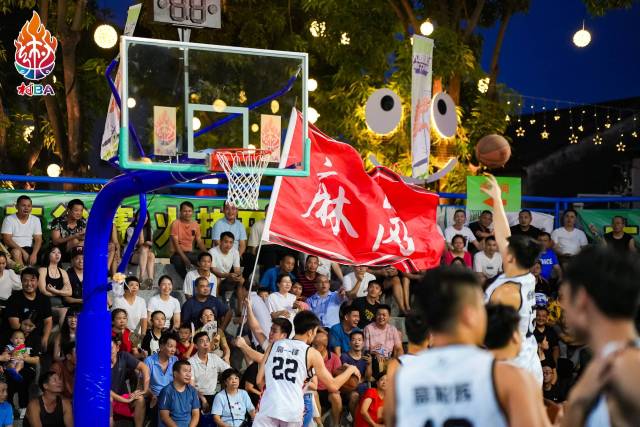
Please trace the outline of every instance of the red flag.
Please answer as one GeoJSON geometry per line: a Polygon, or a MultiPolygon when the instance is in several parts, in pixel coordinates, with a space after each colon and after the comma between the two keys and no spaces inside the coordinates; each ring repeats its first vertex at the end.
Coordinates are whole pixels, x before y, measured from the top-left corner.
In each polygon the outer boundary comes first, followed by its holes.
{"type": "MultiPolygon", "coordinates": [[[[378,266],[393,264],[406,272],[429,268],[438,264],[443,247],[442,237],[437,233],[435,222],[438,196],[423,189],[407,185],[394,173],[384,168],[378,168],[369,175],[364,169],[361,157],[353,147],[330,138],[313,126],[309,125],[309,138],[311,142],[311,157],[310,176],[306,178],[277,177],[275,183],[265,229],[265,240],[347,264],[378,266]]],[[[301,158],[302,143],[288,144],[295,149],[291,152],[282,154],[290,165],[292,158],[301,158]]],[[[301,119],[299,112],[294,130],[288,134],[296,141],[302,141],[301,119]]]]}

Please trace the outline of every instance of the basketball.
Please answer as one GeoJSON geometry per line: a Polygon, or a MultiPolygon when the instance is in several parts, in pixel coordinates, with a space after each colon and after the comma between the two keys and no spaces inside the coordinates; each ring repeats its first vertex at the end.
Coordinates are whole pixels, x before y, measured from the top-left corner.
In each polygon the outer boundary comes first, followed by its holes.
{"type": "Polygon", "coordinates": [[[511,155],[511,151],[509,143],[502,135],[492,134],[483,137],[479,140],[475,148],[476,158],[484,165],[489,168],[496,168],[503,167],[509,159],[511,155]]]}
{"type": "MultiPolygon", "coordinates": [[[[340,389],[341,392],[350,392],[355,390],[359,384],[359,381],[357,377],[358,376],[352,375],[344,384],[340,389]]],[[[334,377],[339,375],[347,369],[347,366],[342,365],[334,373],[334,377]]]]}

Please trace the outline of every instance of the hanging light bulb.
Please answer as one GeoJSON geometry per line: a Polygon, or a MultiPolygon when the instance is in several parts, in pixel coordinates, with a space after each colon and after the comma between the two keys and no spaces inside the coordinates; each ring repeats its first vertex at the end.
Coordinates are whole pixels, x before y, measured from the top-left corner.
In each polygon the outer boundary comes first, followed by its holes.
{"type": "Polygon", "coordinates": [[[97,27],[94,33],[94,40],[96,44],[100,47],[104,49],[110,49],[115,46],[118,40],[118,36],[117,32],[113,26],[106,24],[104,24],[97,27]]]}
{"type": "Polygon", "coordinates": [[[584,20],[583,23],[582,29],[578,30],[573,36],[573,42],[576,46],[581,48],[585,47],[589,44],[591,40],[591,36],[590,32],[586,30],[584,24],[584,20]]]}
{"type": "Polygon", "coordinates": [[[320,116],[320,115],[316,109],[312,107],[309,107],[307,110],[307,117],[309,122],[313,124],[317,121],[320,116]]]}
{"type": "Polygon", "coordinates": [[[215,99],[213,103],[213,107],[214,111],[219,113],[224,111],[227,105],[226,102],[221,99],[217,98],[218,99],[215,99]]]}
{"type": "Polygon", "coordinates": [[[199,118],[197,117],[193,117],[192,120],[192,127],[194,131],[195,131],[199,130],[201,126],[201,122],[199,118]]]}
{"type": "Polygon", "coordinates": [[[425,20],[420,26],[420,31],[424,36],[428,36],[432,34],[434,30],[434,26],[433,25],[429,19],[425,20]]]}
{"type": "Polygon", "coordinates": [[[316,90],[318,86],[318,83],[316,79],[310,78],[307,82],[307,90],[311,92],[316,90]]]}

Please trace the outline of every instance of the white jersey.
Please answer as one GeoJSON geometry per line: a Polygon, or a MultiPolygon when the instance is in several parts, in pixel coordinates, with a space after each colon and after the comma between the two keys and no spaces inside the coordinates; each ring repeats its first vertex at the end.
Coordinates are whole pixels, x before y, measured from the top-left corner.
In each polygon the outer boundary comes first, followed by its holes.
{"type": "Polygon", "coordinates": [[[477,426],[506,427],[507,423],[496,397],[493,374],[495,359],[491,353],[469,345],[452,345],[452,346],[432,348],[411,358],[403,360],[396,376],[395,388],[396,396],[396,427],[447,426],[477,426]]]}
{"type": "Polygon", "coordinates": [[[308,376],[307,363],[307,354],[309,346],[300,340],[282,339],[273,343],[264,368],[265,380],[265,389],[261,399],[259,412],[264,416],[287,422],[302,422],[304,410],[303,387],[308,376]]]}
{"type": "Polygon", "coordinates": [[[538,354],[538,346],[533,333],[535,329],[535,278],[531,272],[523,275],[512,277],[506,277],[503,273],[489,286],[485,292],[485,302],[488,303],[494,291],[503,284],[510,283],[519,284],[520,290],[521,303],[518,313],[520,317],[519,329],[522,339],[522,345],[519,353],[515,359],[513,360],[514,364],[533,374],[534,378],[541,385],[543,381],[541,363],[538,354]]]}

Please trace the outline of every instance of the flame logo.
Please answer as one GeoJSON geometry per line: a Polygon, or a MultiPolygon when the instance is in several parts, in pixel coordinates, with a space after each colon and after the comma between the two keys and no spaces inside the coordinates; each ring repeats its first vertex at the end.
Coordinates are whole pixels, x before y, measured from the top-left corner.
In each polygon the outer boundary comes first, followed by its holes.
{"type": "Polygon", "coordinates": [[[31,19],[24,24],[18,36],[14,41],[14,45],[16,49],[15,56],[15,66],[17,71],[27,79],[32,80],[40,80],[44,78],[52,72],[55,65],[55,53],[58,43],[57,39],[42,25],[40,17],[37,12],[34,11],[31,19]]]}

